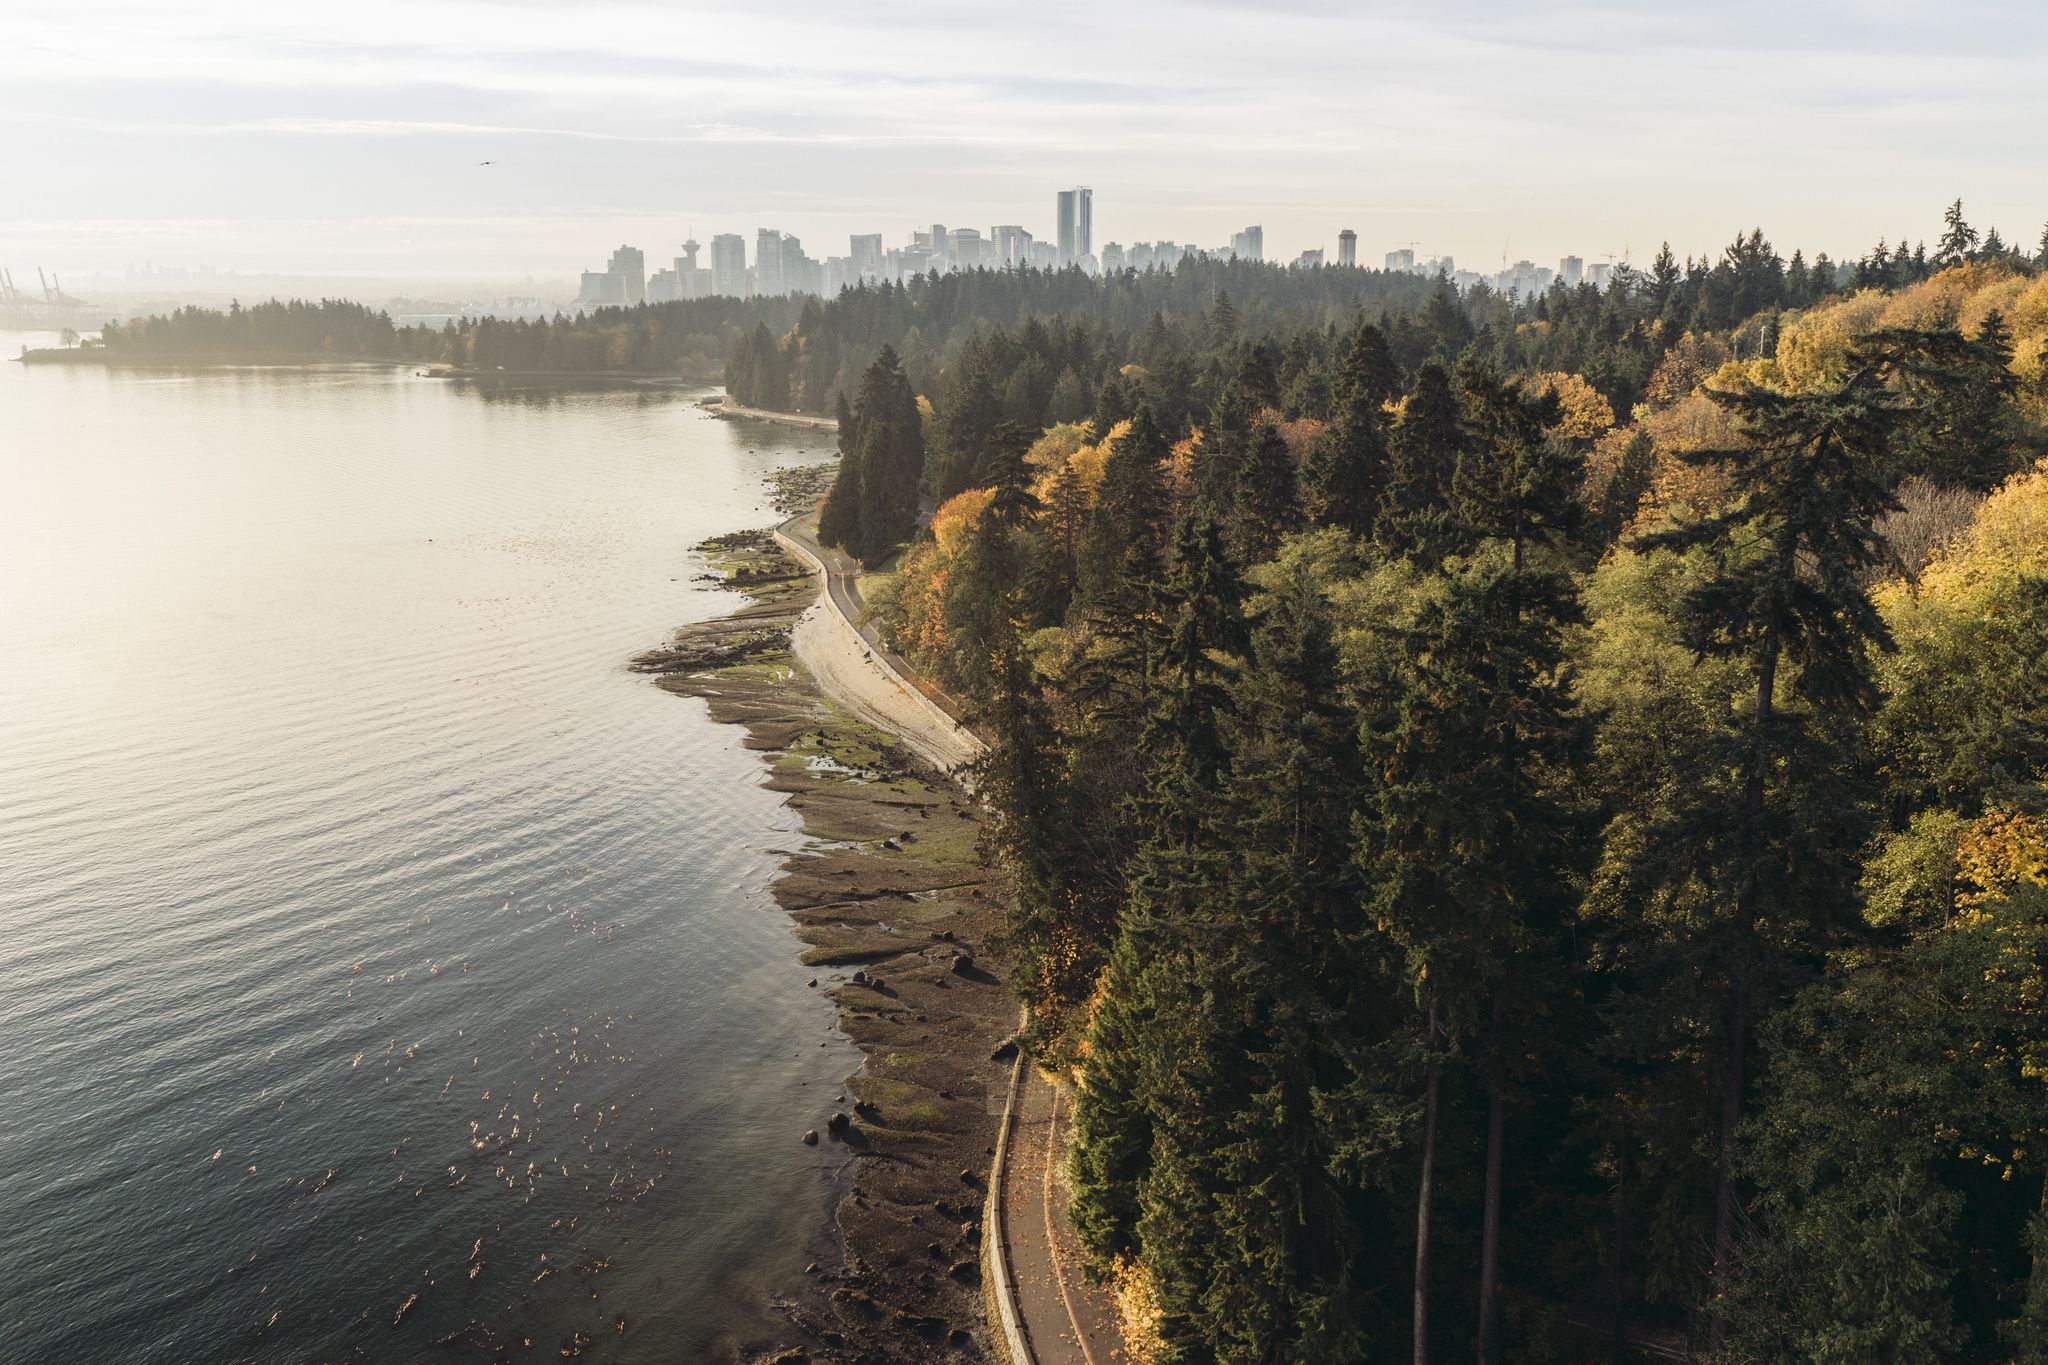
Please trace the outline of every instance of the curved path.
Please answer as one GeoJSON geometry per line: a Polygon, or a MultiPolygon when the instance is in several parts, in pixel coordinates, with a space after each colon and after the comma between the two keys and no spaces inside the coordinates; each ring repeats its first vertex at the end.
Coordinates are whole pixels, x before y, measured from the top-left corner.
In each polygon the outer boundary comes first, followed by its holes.
{"type": "MultiPolygon", "coordinates": [[[[1026,1060],[1020,1060],[1003,1119],[1004,1127],[990,1184],[991,1259],[998,1304],[992,1327],[1012,1365],[1109,1365],[1124,1361],[1109,1294],[1082,1278],[1081,1256],[1067,1212],[1063,1133],[1071,1111],[1064,1087],[1056,1086],[1026,1060]]],[[[866,618],[852,559],[820,545],[815,538],[816,512],[793,517],[775,529],[776,540],[813,566],[826,590],[793,630],[791,647],[828,695],[867,722],[897,735],[915,752],[948,773],[972,761],[987,749],[946,700],[921,684],[908,662],[887,650],[866,618]]]]}
{"type": "Polygon", "coordinates": [[[865,721],[900,737],[913,751],[948,774],[979,757],[987,747],[950,710],[947,703],[919,686],[910,664],[884,647],[873,627],[864,623],[865,609],[855,577],[857,566],[843,552],[821,546],[815,538],[816,513],[805,513],[775,528],[776,540],[810,563],[825,582],[822,597],[798,622],[792,634],[792,649],[830,696],[865,721]]]}

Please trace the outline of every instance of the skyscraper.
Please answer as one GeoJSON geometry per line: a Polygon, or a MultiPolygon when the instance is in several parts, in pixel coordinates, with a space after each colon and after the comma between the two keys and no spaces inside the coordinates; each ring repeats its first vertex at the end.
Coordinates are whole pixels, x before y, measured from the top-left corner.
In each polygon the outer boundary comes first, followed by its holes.
{"type": "Polygon", "coordinates": [[[1263,261],[1263,230],[1261,225],[1252,225],[1233,235],[1231,246],[1232,253],[1238,258],[1253,261],[1263,261]]]}
{"type": "Polygon", "coordinates": [[[850,237],[850,258],[856,279],[879,279],[882,275],[885,257],[882,233],[870,234],[857,234],[850,237]]]}
{"type": "Polygon", "coordinates": [[[1339,248],[1338,265],[1345,267],[1356,267],[1356,257],[1357,235],[1355,231],[1347,228],[1341,231],[1338,236],[1339,248]]]}
{"type": "Polygon", "coordinates": [[[755,259],[755,293],[764,296],[778,296],[788,292],[783,276],[782,234],[776,229],[757,228],[755,259]]]}
{"type": "Polygon", "coordinates": [[[1568,288],[1576,288],[1581,282],[1584,276],[1584,263],[1582,258],[1570,255],[1561,258],[1558,270],[1558,277],[1568,288]]]}
{"type": "Polygon", "coordinates": [[[992,232],[996,260],[1001,264],[1011,266],[1021,266],[1029,263],[1032,234],[1019,225],[996,225],[992,232]]]}
{"type": "Polygon", "coordinates": [[[1061,264],[1073,264],[1092,254],[1092,188],[1083,186],[1058,192],[1056,201],[1057,245],[1061,264]]]}
{"type": "Polygon", "coordinates": [[[720,234],[713,237],[710,244],[710,268],[713,295],[745,298],[748,292],[744,238],[738,234],[720,234]]]}
{"type": "Polygon", "coordinates": [[[646,278],[643,252],[638,248],[622,245],[613,252],[607,271],[621,280],[621,301],[628,305],[637,305],[646,302],[646,278]]]}

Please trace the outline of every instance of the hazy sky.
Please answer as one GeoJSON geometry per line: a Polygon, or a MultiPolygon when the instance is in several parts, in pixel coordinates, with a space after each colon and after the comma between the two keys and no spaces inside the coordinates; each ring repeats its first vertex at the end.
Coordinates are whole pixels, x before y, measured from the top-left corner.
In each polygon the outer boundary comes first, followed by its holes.
{"type": "Polygon", "coordinates": [[[664,261],[684,235],[783,227],[817,256],[845,253],[847,233],[1018,222],[1049,237],[1056,188],[1093,185],[1097,243],[1166,237],[1210,245],[1251,221],[1264,224],[1268,256],[1288,257],[1354,226],[1365,261],[1401,244],[1495,269],[1503,252],[1552,264],[1559,255],[1708,251],[1755,223],[1781,247],[1858,254],[1878,236],[1935,236],[1942,204],[1961,195],[1973,220],[2034,243],[2048,214],[2048,6],[2028,0],[1909,4],[1731,0],[1331,5],[1147,0],[697,4],[272,0],[5,0],[0,9],[0,264],[82,273],[145,260],[282,272],[569,277],[626,240],[664,261]]]}

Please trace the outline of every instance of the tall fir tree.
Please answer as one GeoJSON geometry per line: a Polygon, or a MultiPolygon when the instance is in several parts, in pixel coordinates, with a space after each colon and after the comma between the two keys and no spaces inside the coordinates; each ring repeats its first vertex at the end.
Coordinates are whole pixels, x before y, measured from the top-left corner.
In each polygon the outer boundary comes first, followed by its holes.
{"type": "MultiPolygon", "coordinates": [[[[1811,954],[1847,921],[1843,895],[1816,895],[1816,887],[1843,885],[1841,838],[1850,827],[1813,829],[1787,812],[1810,802],[1801,790],[1840,766],[1838,731],[1816,724],[1813,711],[1781,709],[1780,688],[1830,717],[1856,715],[1875,701],[1869,658],[1892,641],[1864,586],[1886,559],[1876,520],[1897,507],[1888,471],[1901,405],[1884,381],[1897,356],[1880,343],[1859,347],[1846,380],[1833,390],[1794,396],[1752,386],[1712,395],[1741,425],[1742,446],[1684,453],[1686,462],[1719,468],[1730,481],[1734,499],[1723,512],[1639,539],[1641,549],[1709,547],[1717,557],[1716,571],[1673,604],[1683,640],[1701,656],[1743,659],[1754,685],[1753,702],[1724,759],[1736,794],[1732,804],[1678,811],[1653,855],[1670,876],[1700,876],[1717,891],[1718,920],[1701,945],[1726,972],[1712,1248],[1715,1292],[1728,1287],[1738,1218],[1736,1139],[1747,1093],[1749,1033],[1755,1019],[1783,989],[1796,954],[1811,954]]],[[[1718,1349],[1724,1320],[1717,1307],[1709,1316],[1709,1343],[1718,1349]]]]}

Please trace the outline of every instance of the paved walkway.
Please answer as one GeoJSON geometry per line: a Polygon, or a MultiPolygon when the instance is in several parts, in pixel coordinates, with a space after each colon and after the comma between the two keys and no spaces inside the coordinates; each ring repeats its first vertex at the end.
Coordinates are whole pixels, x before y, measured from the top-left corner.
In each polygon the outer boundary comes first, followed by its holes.
{"type": "Polygon", "coordinates": [[[865,611],[854,576],[857,568],[843,553],[820,546],[815,539],[815,514],[805,514],[783,523],[775,532],[781,541],[810,562],[823,577],[825,592],[820,602],[804,614],[792,633],[792,648],[827,693],[866,722],[898,736],[911,750],[948,773],[978,758],[986,747],[928,687],[922,687],[908,662],[884,649],[873,627],[862,623],[865,611]]]}
{"type": "Polygon", "coordinates": [[[1071,1118],[1071,1092],[1055,1086],[1027,1062],[1010,1141],[1008,1166],[1004,1173],[1005,1237],[1026,1337],[1037,1365],[1111,1365],[1128,1360],[1119,1343],[1112,1300],[1106,1289],[1089,1284],[1082,1273],[1082,1256],[1068,1216],[1068,1191],[1063,1175],[1065,1140],[1071,1118]]]}
{"type": "MultiPolygon", "coordinates": [[[[1003,1238],[1029,1357],[1012,1365],[1114,1365],[1127,1359],[1120,1346],[1110,1294],[1084,1280],[1080,1250],[1068,1214],[1063,1165],[1071,1096],[1025,1064],[1003,1170],[1003,1238]]],[[[908,663],[884,649],[872,627],[864,625],[855,564],[843,553],[820,546],[815,538],[815,513],[807,513],[777,527],[777,537],[813,564],[826,583],[823,598],[798,624],[792,646],[829,695],[871,723],[895,733],[920,754],[948,770],[977,758],[986,746],[958,720],[946,699],[924,686],[908,663]]]]}

